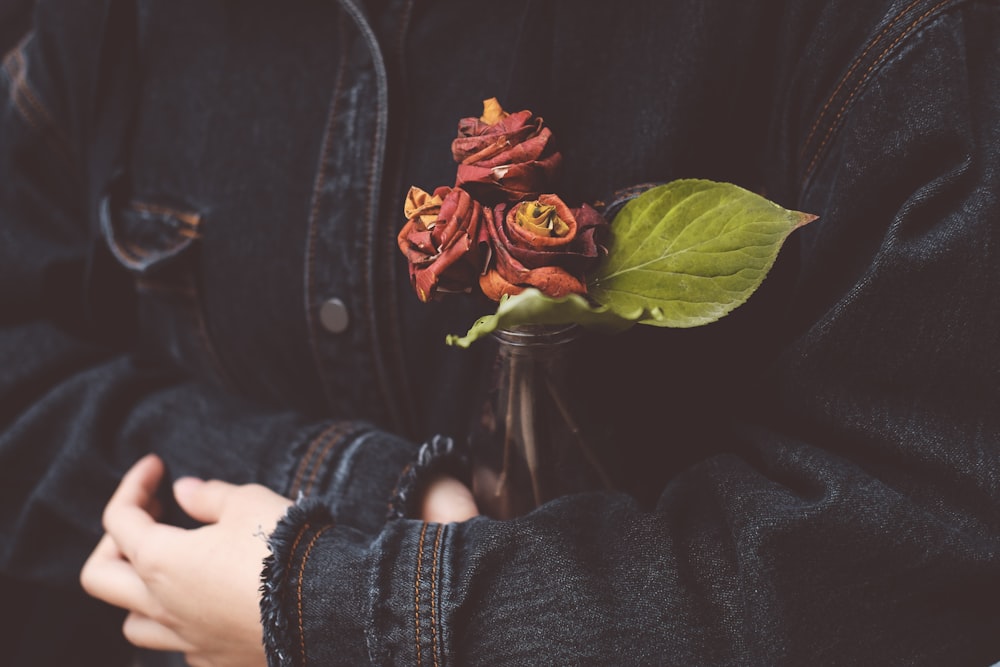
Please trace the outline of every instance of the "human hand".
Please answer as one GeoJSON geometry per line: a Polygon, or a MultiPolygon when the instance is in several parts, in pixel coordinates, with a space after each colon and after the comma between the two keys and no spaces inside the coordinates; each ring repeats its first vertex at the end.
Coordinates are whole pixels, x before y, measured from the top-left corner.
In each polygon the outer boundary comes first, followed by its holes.
{"type": "Polygon", "coordinates": [[[190,531],[156,522],[159,509],[154,493],[164,473],[163,462],[153,455],[141,459],[125,476],[103,513],[106,533],[81,570],[81,583],[88,594],[129,611],[123,629],[125,637],[137,647],[182,652],[192,667],[249,667],[266,665],[259,608],[259,581],[263,560],[268,552],[266,539],[292,502],[260,485],[241,485],[185,478],[174,483],[174,493],[182,510],[206,525],[190,531]]]}
{"type": "Polygon", "coordinates": [[[421,517],[424,521],[440,523],[461,522],[479,515],[473,495],[469,488],[453,477],[442,475],[433,479],[428,485],[421,503],[421,517]]]}

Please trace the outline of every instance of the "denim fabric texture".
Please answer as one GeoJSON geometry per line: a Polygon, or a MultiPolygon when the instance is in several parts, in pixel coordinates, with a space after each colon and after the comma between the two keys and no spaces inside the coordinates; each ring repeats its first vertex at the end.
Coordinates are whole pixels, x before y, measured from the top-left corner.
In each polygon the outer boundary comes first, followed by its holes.
{"type": "Polygon", "coordinates": [[[6,53],[11,49],[26,35],[30,28],[33,3],[28,0],[0,0],[0,53],[6,53]]]}
{"type": "MultiPolygon", "coordinates": [[[[139,0],[139,82],[125,165],[100,199],[88,194],[88,162],[107,72],[99,66],[106,2],[39,1],[31,35],[3,58],[0,76],[0,573],[24,592],[33,584],[73,591],[79,567],[101,534],[100,513],[123,471],[146,451],[164,456],[169,472],[264,484],[299,501],[274,534],[264,577],[264,634],[272,665],[990,665],[1000,660],[1000,236],[1000,4],[995,0],[754,1],[644,0],[617,3],[360,0],[225,3],[139,0]],[[605,453],[621,471],[620,491],[563,497],[518,520],[428,524],[398,510],[434,465],[418,448],[439,433],[462,442],[490,346],[461,350],[442,343],[492,306],[468,298],[424,305],[414,297],[396,241],[407,187],[433,188],[455,180],[449,148],[459,118],[479,114],[481,101],[495,95],[509,111],[530,108],[551,126],[565,159],[559,191],[566,200],[611,203],[630,188],[687,177],[729,181],[820,218],[792,236],[763,286],[749,302],[716,324],[686,331],[638,327],[616,337],[587,336],[575,368],[614,437],[605,453]],[[332,298],[342,304],[347,328],[326,329],[319,311],[332,298]]],[[[114,665],[110,654],[86,664],[114,665]]]]}

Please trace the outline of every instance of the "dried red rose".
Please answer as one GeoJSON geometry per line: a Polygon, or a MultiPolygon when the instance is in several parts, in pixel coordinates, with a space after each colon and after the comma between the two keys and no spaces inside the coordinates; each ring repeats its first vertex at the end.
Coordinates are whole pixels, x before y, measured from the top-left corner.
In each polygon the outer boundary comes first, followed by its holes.
{"type": "Polygon", "coordinates": [[[410,187],[404,208],[407,221],[397,237],[399,247],[408,260],[411,283],[421,301],[439,300],[446,293],[469,292],[476,283],[482,271],[481,254],[475,241],[479,235],[484,215],[484,208],[465,191],[459,188],[438,187],[432,195],[416,187],[410,187]]]}
{"type": "Polygon", "coordinates": [[[484,227],[479,236],[480,245],[490,249],[487,268],[480,280],[480,286],[486,296],[497,301],[505,294],[518,294],[528,287],[533,287],[550,297],[558,298],[573,293],[586,295],[585,274],[593,268],[605,251],[602,245],[608,226],[606,220],[590,206],[571,209],[557,196],[543,193],[537,200],[523,201],[512,206],[498,205],[491,215],[487,215],[484,227]]]}
{"type": "Polygon", "coordinates": [[[456,187],[466,188],[480,201],[490,204],[536,196],[540,193],[552,189],[555,174],[561,163],[561,154],[553,149],[550,130],[543,126],[543,120],[526,110],[511,114],[505,113],[495,98],[484,101],[484,115],[479,118],[469,117],[459,121],[457,138],[452,143],[453,157],[458,164],[456,187]]]}

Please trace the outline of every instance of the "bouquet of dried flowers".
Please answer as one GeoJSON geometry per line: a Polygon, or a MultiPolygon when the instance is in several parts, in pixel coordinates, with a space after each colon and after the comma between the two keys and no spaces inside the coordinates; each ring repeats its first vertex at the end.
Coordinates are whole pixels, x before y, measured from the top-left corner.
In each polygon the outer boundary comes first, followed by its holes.
{"type": "Polygon", "coordinates": [[[411,282],[420,301],[440,300],[452,294],[479,292],[499,304],[495,312],[479,319],[464,336],[448,335],[447,343],[465,347],[491,333],[500,343],[498,377],[479,425],[487,438],[473,435],[473,485],[479,507],[497,518],[510,518],[563,493],[610,485],[610,480],[563,392],[564,347],[576,326],[616,333],[636,324],[689,328],[714,322],[745,302],[763,281],[788,235],[817,216],[789,210],[733,184],[694,179],[678,180],[644,190],[621,208],[611,223],[591,204],[570,205],[551,190],[563,157],[553,146],[551,130],[529,110],[507,114],[496,99],[488,99],[481,117],[461,118],[451,154],[458,165],[455,184],[426,191],[412,186],[403,205],[406,221],[398,236],[398,246],[407,258],[411,282]]]}
{"type": "Polygon", "coordinates": [[[397,242],[408,261],[411,281],[419,299],[428,301],[477,290],[499,304],[496,312],[477,321],[465,336],[448,336],[447,343],[465,346],[497,329],[527,324],[574,324],[605,331],[620,331],[636,323],[668,327],[690,327],[712,323],[746,301],[760,285],[789,234],[817,216],[786,209],[734,184],[686,178],[650,188],[628,202],[609,223],[596,209],[585,203],[573,207],[550,191],[563,158],[553,147],[551,130],[529,110],[506,113],[496,99],[485,100],[483,116],[460,119],[451,152],[458,165],[455,185],[435,188],[431,193],[411,187],[404,206],[406,220],[397,242]]]}

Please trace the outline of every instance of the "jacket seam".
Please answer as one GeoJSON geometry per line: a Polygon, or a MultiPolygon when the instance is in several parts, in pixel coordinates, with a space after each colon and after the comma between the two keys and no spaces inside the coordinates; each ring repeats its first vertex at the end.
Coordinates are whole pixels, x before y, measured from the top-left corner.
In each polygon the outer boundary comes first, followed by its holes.
{"type": "Polygon", "coordinates": [[[310,529],[310,523],[307,521],[297,535],[290,548],[283,579],[287,579],[287,576],[291,569],[296,551],[301,540],[304,535],[310,529]]]}
{"type": "Polygon", "coordinates": [[[439,653],[440,653],[438,628],[439,616],[438,601],[436,593],[438,582],[437,577],[438,573],[441,548],[441,540],[443,529],[443,525],[437,524],[433,550],[433,557],[431,571],[431,584],[430,597],[432,657],[434,667],[440,667],[439,653]]]}
{"type": "Polygon", "coordinates": [[[301,494],[307,496],[311,495],[315,489],[321,473],[324,468],[323,462],[334,458],[330,455],[339,449],[344,442],[351,438],[357,440],[361,438],[362,434],[370,429],[369,425],[361,422],[349,421],[337,421],[320,433],[311,443],[306,453],[297,468],[296,475],[289,491],[290,497],[295,497],[301,494]]]}
{"type": "Polygon", "coordinates": [[[414,603],[413,608],[414,628],[415,662],[418,667],[423,667],[424,659],[424,644],[429,638],[432,666],[440,667],[441,663],[438,599],[436,591],[438,584],[438,571],[440,567],[440,558],[443,524],[435,523],[430,556],[429,583],[424,573],[426,550],[430,541],[427,534],[429,523],[423,521],[418,542],[416,569],[414,580],[414,603]],[[428,586],[430,590],[426,595],[423,589],[428,586]],[[427,603],[422,607],[422,602],[426,597],[427,603]],[[423,633],[425,624],[428,633],[423,633]]]}
{"type": "Polygon", "coordinates": [[[337,422],[327,427],[312,439],[305,453],[296,466],[296,471],[288,490],[288,496],[294,499],[298,495],[302,479],[317,448],[330,437],[334,437],[333,432],[340,428],[340,422],[337,422]]]}
{"type": "Polygon", "coordinates": [[[366,233],[363,237],[362,247],[364,260],[363,282],[366,300],[364,307],[370,331],[370,351],[378,387],[384,398],[391,422],[399,428],[403,426],[404,418],[392,388],[382,348],[381,328],[375,307],[377,299],[377,288],[374,274],[377,260],[379,221],[379,206],[378,195],[384,176],[384,167],[388,118],[388,90],[387,73],[383,55],[371,26],[354,0],[339,0],[340,6],[350,17],[355,24],[370,54],[375,80],[375,119],[373,127],[373,145],[369,172],[366,211],[366,233]]]}
{"type": "Polygon", "coordinates": [[[421,632],[421,611],[420,607],[421,591],[421,572],[423,565],[423,556],[426,532],[428,527],[428,522],[423,522],[419,538],[414,586],[414,608],[415,638],[415,660],[417,667],[422,667],[421,632]]]}
{"type": "Polygon", "coordinates": [[[322,357],[319,348],[315,308],[316,302],[316,285],[315,274],[316,252],[316,237],[319,221],[321,194],[328,175],[329,156],[334,144],[333,140],[335,120],[339,114],[339,102],[346,68],[347,52],[347,44],[342,15],[338,15],[338,31],[340,35],[341,52],[321,148],[313,190],[308,223],[305,274],[305,313],[310,347],[327,402],[328,407],[334,404],[332,388],[323,369],[322,357]]]}
{"type": "Polygon", "coordinates": [[[868,66],[859,76],[847,93],[844,88],[845,84],[862,65],[866,57],[879,42],[886,38],[892,28],[901,22],[907,13],[912,14],[914,8],[921,0],[917,0],[908,5],[893,17],[881,32],[873,38],[844,75],[821,109],[800,152],[800,158],[804,162],[806,157],[811,155],[802,175],[800,183],[801,189],[806,188],[836,131],[841,127],[844,116],[854,101],[881,67],[905,40],[921,28],[928,22],[953,6],[961,4],[963,0],[942,0],[913,19],[902,30],[880,53],[873,58],[868,66]],[[835,114],[825,126],[825,130],[815,149],[810,151],[810,144],[818,135],[817,130],[823,126],[824,115],[836,102],[839,96],[843,96],[843,100],[835,114]]]}
{"type": "MultiPolygon", "coordinates": [[[[276,588],[278,590],[282,590],[287,582],[294,563],[295,557],[300,543],[305,534],[309,532],[311,525],[307,520],[298,532],[290,547],[284,569],[281,574],[280,582],[276,588]]],[[[301,578],[302,572],[300,568],[299,575],[299,579],[297,587],[297,600],[296,604],[297,614],[296,622],[299,634],[300,641],[299,643],[303,653],[303,664],[305,664],[304,647],[304,627],[301,602],[301,578]]]]}
{"type": "MultiPolygon", "coordinates": [[[[306,548],[299,566],[296,593],[297,623],[299,632],[300,646],[300,654],[303,667],[307,664],[307,653],[304,623],[303,602],[303,588],[304,572],[312,551],[320,536],[333,526],[331,525],[326,525],[316,532],[312,537],[306,548]]],[[[303,532],[308,528],[308,523],[303,532]]]]}
{"type": "Polygon", "coordinates": [[[828,97],[813,123],[800,151],[800,157],[804,157],[808,147],[823,120],[826,113],[836,98],[838,94],[869,53],[904,15],[923,0],[914,0],[890,21],[889,21],[878,35],[870,41],[864,50],[855,59],[849,68],[843,75],[837,85],[828,97]]]}

